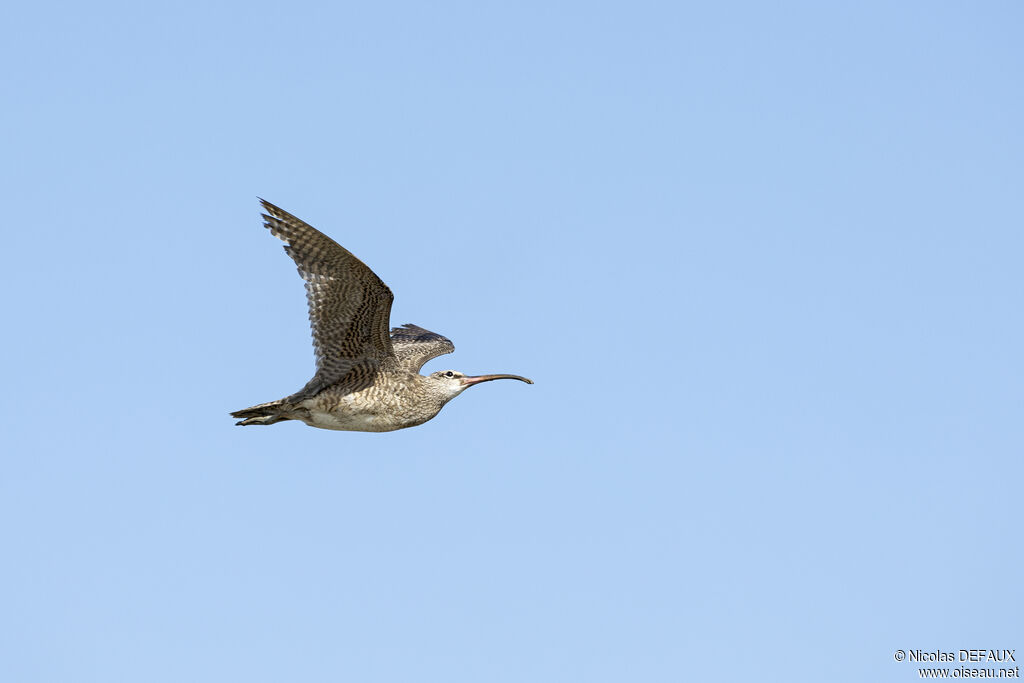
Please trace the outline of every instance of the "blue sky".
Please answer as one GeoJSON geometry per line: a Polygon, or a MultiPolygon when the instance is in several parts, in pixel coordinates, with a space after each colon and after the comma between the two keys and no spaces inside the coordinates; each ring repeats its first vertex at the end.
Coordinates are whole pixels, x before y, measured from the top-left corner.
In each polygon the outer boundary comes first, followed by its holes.
{"type": "Polygon", "coordinates": [[[912,681],[916,667],[892,661],[895,649],[1024,648],[1020,487],[1024,446],[1021,300],[1024,14],[1017,3],[190,3],[163,5],[106,2],[11,7],[5,19],[2,184],[5,193],[3,475],[0,479],[0,654],[7,681],[912,681]],[[298,390],[314,368],[301,281],[277,242],[259,226],[258,195],[314,224],[369,264],[395,292],[393,323],[413,322],[451,337],[458,350],[426,368],[526,374],[537,384],[493,383],[469,390],[423,427],[386,434],[337,433],[287,423],[264,429],[236,429],[227,412],[298,390]]]}

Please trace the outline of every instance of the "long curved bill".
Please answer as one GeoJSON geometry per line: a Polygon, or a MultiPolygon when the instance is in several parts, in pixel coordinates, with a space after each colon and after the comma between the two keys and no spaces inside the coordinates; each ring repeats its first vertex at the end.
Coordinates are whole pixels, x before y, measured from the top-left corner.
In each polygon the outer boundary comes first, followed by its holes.
{"type": "Polygon", "coordinates": [[[501,379],[512,379],[522,381],[529,384],[533,384],[533,381],[527,378],[521,376],[509,374],[488,374],[490,375],[468,376],[463,378],[462,383],[467,386],[489,381],[501,379]]]}

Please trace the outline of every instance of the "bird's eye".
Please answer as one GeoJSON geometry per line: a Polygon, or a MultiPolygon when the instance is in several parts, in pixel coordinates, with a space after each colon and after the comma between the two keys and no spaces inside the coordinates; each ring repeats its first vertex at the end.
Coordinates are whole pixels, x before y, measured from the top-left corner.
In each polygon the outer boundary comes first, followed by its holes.
{"type": "Polygon", "coordinates": [[[454,375],[452,371],[447,371],[445,374],[446,377],[453,377],[454,375]]]}

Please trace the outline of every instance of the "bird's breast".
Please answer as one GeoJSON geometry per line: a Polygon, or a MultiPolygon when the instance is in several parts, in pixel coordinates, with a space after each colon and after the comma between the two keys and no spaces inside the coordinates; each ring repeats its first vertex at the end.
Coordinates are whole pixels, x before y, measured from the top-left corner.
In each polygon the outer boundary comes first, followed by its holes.
{"type": "Polygon", "coordinates": [[[304,407],[308,410],[308,417],[302,418],[308,425],[325,429],[349,431],[384,432],[419,425],[435,416],[442,406],[402,388],[374,386],[362,391],[341,395],[333,395],[328,392],[307,400],[304,407]]]}

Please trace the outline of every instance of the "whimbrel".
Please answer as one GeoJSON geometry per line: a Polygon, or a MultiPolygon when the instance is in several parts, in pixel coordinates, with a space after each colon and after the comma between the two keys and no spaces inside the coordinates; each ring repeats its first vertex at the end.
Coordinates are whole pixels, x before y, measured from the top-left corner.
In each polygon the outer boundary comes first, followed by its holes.
{"type": "Polygon", "coordinates": [[[410,323],[388,330],[393,294],[369,267],[320,231],[262,199],[264,226],[286,243],[285,250],[295,262],[306,286],[317,372],[303,388],[287,397],[231,413],[239,425],[268,425],[287,420],[298,420],[314,427],[338,430],[384,432],[420,425],[437,415],[446,403],[471,386],[496,379],[514,379],[533,384],[528,378],[509,374],[469,376],[453,370],[435,372],[425,376],[418,373],[428,360],[455,351],[451,340],[410,323]]]}

